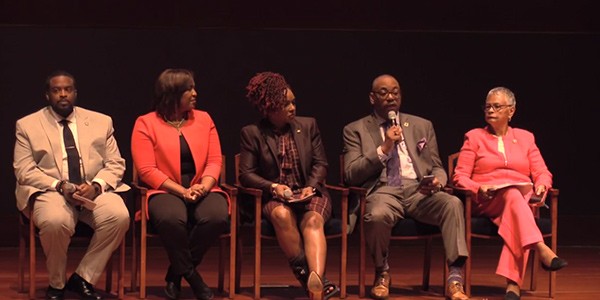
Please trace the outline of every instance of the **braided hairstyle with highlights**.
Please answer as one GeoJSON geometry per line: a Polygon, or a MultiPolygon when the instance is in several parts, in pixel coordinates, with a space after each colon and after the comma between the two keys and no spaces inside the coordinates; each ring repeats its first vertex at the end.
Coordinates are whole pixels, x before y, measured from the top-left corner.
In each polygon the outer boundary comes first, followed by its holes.
{"type": "Polygon", "coordinates": [[[280,74],[272,72],[261,72],[252,77],[246,87],[247,92],[246,96],[250,103],[265,117],[270,112],[282,110],[285,106],[287,101],[287,91],[290,87],[283,76],[280,74]]]}

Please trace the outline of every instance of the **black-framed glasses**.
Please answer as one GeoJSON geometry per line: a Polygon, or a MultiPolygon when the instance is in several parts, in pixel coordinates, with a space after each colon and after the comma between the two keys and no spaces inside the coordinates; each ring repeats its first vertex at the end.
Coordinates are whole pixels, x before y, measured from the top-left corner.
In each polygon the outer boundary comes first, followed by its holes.
{"type": "Polygon", "coordinates": [[[386,89],[382,89],[378,91],[371,91],[375,94],[381,98],[386,98],[390,95],[391,95],[395,98],[397,98],[400,96],[400,92],[399,90],[395,90],[389,91],[386,89]]]}
{"type": "Polygon", "coordinates": [[[512,105],[503,105],[499,104],[495,103],[497,104],[488,104],[482,105],[482,109],[485,113],[486,112],[490,110],[490,107],[494,112],[498,112],[508,107],[514,106],[512,105]]]}

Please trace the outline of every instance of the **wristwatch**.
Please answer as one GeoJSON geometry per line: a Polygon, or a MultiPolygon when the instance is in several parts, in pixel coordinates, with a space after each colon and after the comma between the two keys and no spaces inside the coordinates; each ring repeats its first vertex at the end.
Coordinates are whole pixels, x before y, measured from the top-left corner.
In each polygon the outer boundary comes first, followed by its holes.
{"type": "Polygon", "coordinates": [[[92,182],[92,186],[93,186],[97,197],[99,195],[102,193],[102,189],[99,183],[95,182],[92,182]]]}

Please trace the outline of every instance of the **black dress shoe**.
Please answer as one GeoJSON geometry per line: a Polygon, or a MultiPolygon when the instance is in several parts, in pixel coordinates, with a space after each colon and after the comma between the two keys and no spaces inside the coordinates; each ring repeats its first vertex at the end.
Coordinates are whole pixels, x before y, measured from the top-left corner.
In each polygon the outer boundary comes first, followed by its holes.
{"type": "Polygon", "coordinates": [[[102,298],[94,289],[92,284],[89,283],[77,274],[77,273],[73,273],[69,279],[66,286],[67,289],[78,294],[82,300],[101,300],[102,298]]]}
{"type": "Polygon", "coordinates": [[[558,257],[554,257],[551,262],[550,266],[546,266],[543,262],[542,264],[542,268],[547,271],[557,271],[567,266],[568,264],[569,263],[565,260],[558,257]]]}
{"type": "Polygon", "coordinates": [[[181,291],[181,283],[177,284],[177,282],[169,282],[169,280],[166,284],[165,289],[165,293],[168,299],[175,300],[179,299],[181,291]]]}
{"type": "Polygon", "coordinates": [[[181,282],[182,276],[180,275],[176,275],[173,271],[171,266],[169,266],[167,273],[165,277],[166,285],[164,291],[168,299],[175,300],[179,299],[181,292],[181,282]]]}
{"type": "Polygon", "coordinates": [[[206,284],[203,280],[199,273],[194,269],[183,276],[190,286],[197,300],[208,300],[213,299],[214,295],[211,289],[206,284]]]}
{"type": "Polygon", "coordinates": [[[45,299],[48,300],[63,300],[64,298],[64,289],[57,289],[50,286],[48,286],[46,293],[45,299]]]}

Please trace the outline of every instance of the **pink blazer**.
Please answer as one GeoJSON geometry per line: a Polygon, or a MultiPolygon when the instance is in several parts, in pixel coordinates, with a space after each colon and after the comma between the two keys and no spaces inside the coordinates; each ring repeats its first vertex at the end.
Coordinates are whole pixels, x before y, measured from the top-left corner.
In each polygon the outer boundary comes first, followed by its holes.
{"type": "MultiPolygon", "coordinates": [[[[167,192],[158,189],[168,178],[181,184],[180,154],[179,137],[177,129],[168,124],[154,111],[137,118],[133,129],[131,143],[132,158],[140,180],[151,188],[148,192],[149,197],[154,194],[167,192]]],[[[194,160],[196,172],[191,184],[199,183],[204,176],[210,176],[219,181],[222,162],[222,156],[219,137],[215,124],[208,113],[200,110],[194,110],[181,129],[181,132],[189,145],[194,160]]],[[[229,201],[228,195],[216,185],[210,191],[223,193],[229,201]]]]}
{"type": "Polygon", "coordinates": [[[532,181],[535,186],[544,185],[550,189],[552,182],[552,177],[536,144],[534,136],[531,132],[521,129],[509,127],[507,134],[503,137],[506,159],[498,150],[498,138],[491,134],[484,128],[473,129],[465,134],[464,141],[453,176],[453,180],[456,185],[467,188],[476,194],[481,184],[498,184],[516,182],[532,181]]]}

